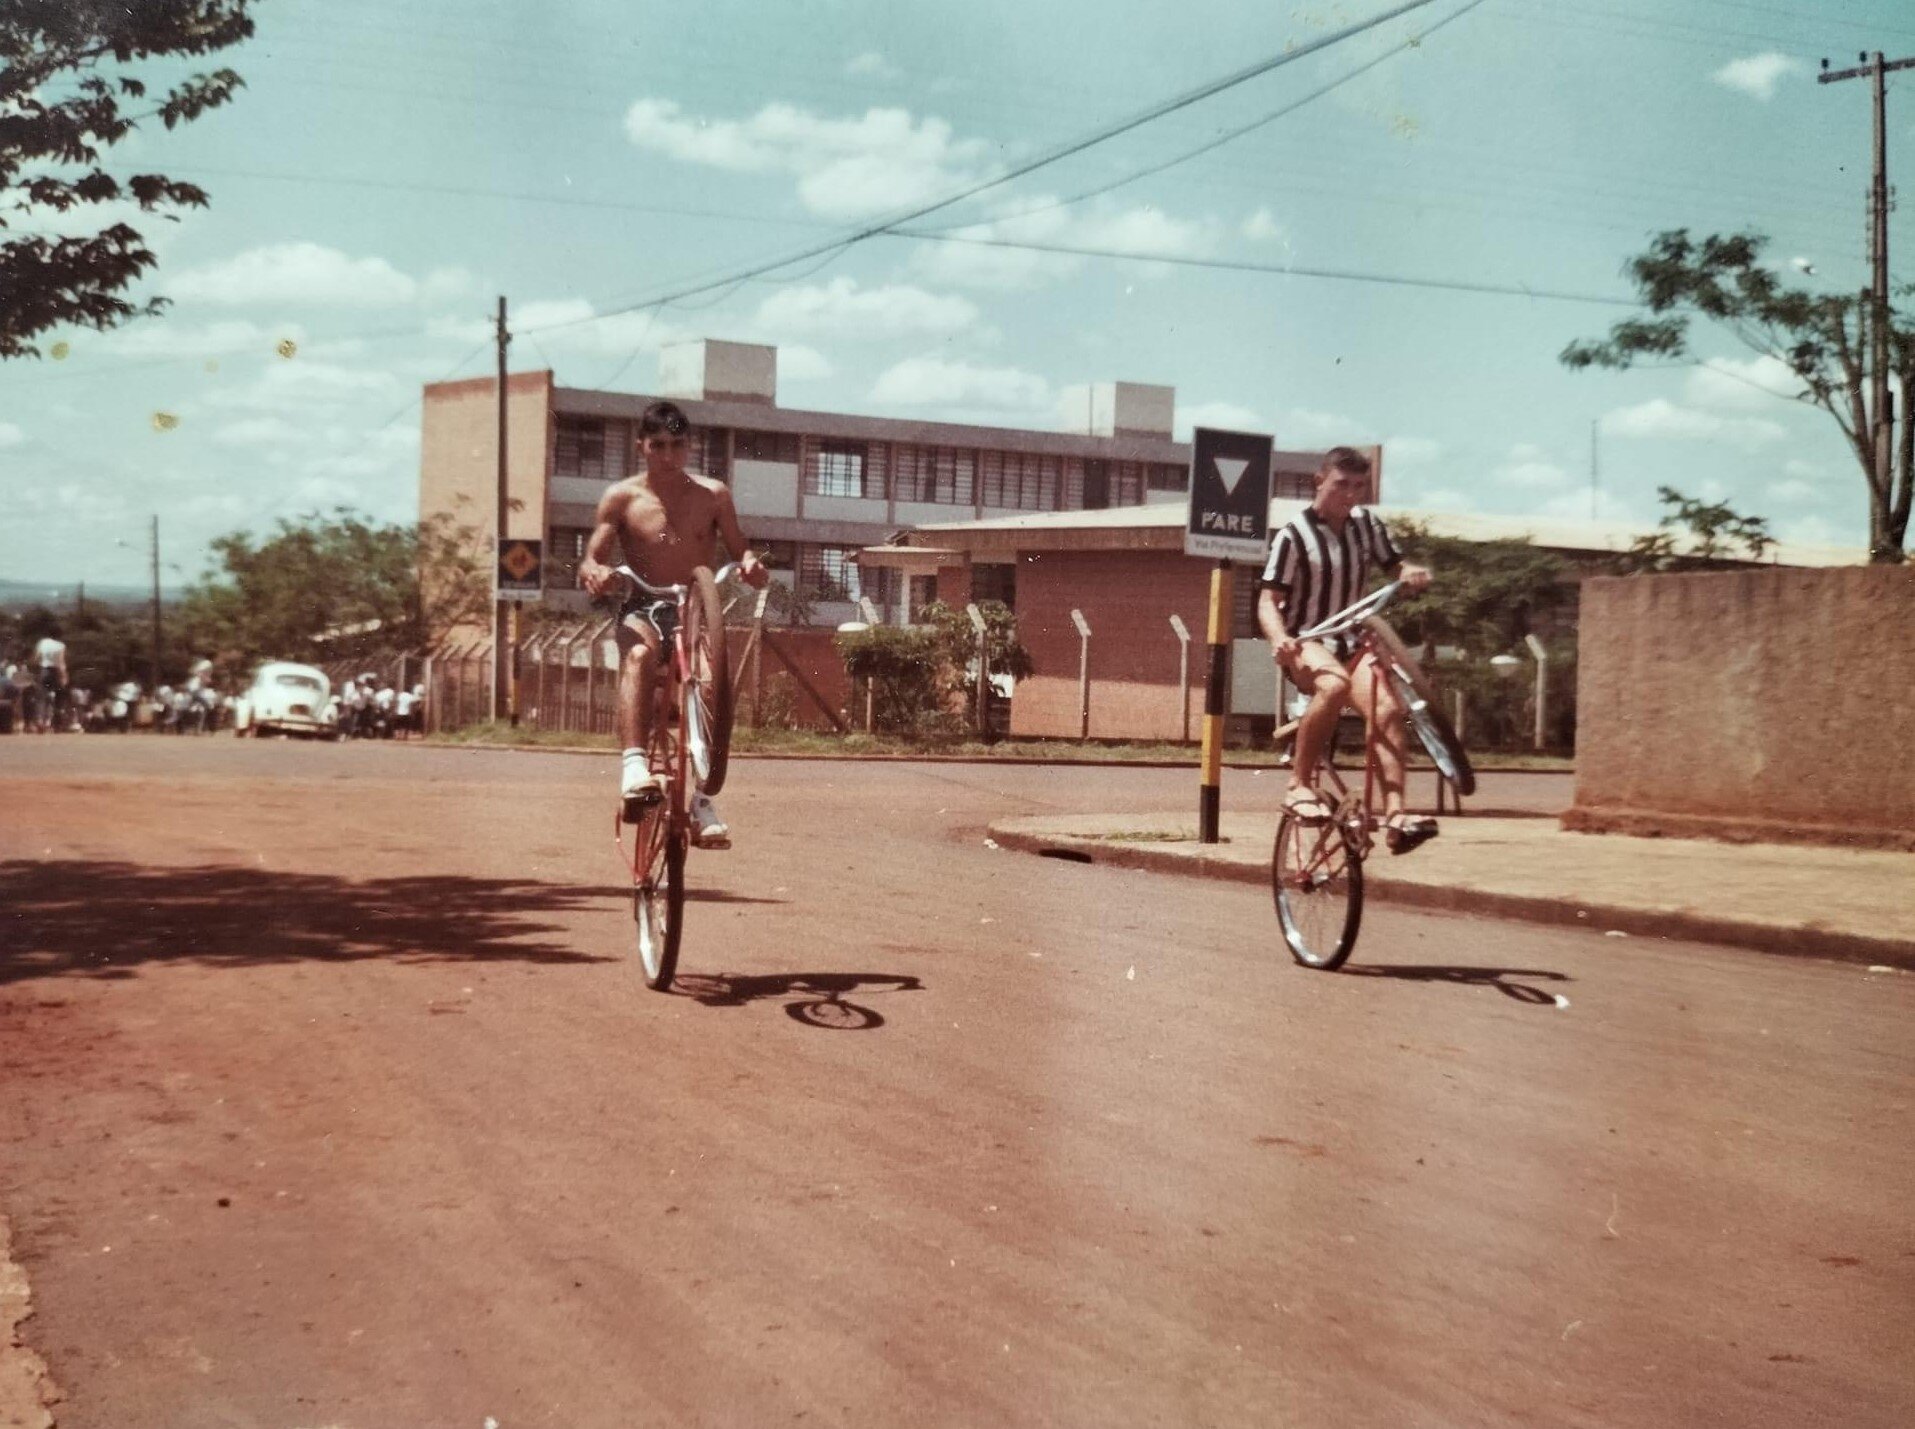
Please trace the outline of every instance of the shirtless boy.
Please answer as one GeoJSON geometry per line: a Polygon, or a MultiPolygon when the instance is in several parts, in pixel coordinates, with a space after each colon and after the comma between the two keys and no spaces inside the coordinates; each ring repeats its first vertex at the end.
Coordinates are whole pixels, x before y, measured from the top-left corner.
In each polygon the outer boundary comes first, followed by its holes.
{"type": "MultiPolygon", "coordinates": [[[[738,561],[740,577],[755,588],[765,585],[769,572],[746,544],[727,485],[685,468],[691,428],[685,413],[673,403],[660,401],[647,408],[640,421],[639,442],[647,469],[610,487],[599,502],[595,526],[578,573],[583,587],[598,596],[617,587],[614,553],[652,585],[686,584],[700,565],[716,570],[718,541],[738,561]]],[[[657,664],[671,637],[676,611],[673,602],[635,593],[621,610],[617,632],[621,656],[618,729],[623,745],[621,794],[628,802],[658,796],[664,777],[648,769],[645,754],[653,714],[657,664]]],[[[729,830],[709,797],[700,789],[693,794],[690,808],[694,842],[703,847],[729,847],[729,830]]]]}

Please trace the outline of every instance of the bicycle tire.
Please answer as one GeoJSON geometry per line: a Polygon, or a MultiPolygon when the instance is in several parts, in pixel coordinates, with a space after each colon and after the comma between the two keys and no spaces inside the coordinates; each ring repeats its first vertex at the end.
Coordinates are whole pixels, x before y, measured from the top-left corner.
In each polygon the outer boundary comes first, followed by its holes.
{"type": "Polygon", "coordinates": [[[1400,637],[1382,616],[1366,617],[1365,626],[1388,661],[1405,704],[1408,722],[1432,760],[1461,796],[1475,793],[1475,775],[1462,742],[1442,710],[1436,686],[1422,670],[1400,637]]]}
{"type": "Polygon", "coordinates": [[[676,828],[669,805],[663,802],[644,812],[635,831],[633,908],[640,963],[647,986],[656,991],[669,991],[675,973],[682,939],[685,886],[686,836],[676,828]]]}
{"type": "Polygon", "coordinates": [[[688,720],[695,719],[704,744],[705,756],[696,770],[698,788],[710,797],[721,793],[728,769],[729,744],[733,729],[734,703],[722,603],[712,571],[701,566],[694,572],[685,610],[685,636],[689,667],[685,692],[688,720]],[[688,708],[696,700],[696,710],[688,708]]]}
{"type": "Polygon", "coordinates": [[[1283,940],[1296,963],[1315,970],[1333,971],[1341,966],[1353,950],[1361,923],[1363,896],[1363,864],[1361,850],[1347,825],[1338,821],[1310,823],[1287,813],[1280,819],[1272,852],[1271,875],[1273,899],[1283,940]]]}

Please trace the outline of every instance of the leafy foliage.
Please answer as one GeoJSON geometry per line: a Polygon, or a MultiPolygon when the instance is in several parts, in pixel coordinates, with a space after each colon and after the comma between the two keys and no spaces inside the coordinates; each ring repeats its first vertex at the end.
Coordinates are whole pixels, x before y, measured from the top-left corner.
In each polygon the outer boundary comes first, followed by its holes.
{"type": "Polygon", "coordinates": [[[1399,600],[1388,613],[1391,622],[1409,642],[1430,647],[1445,645],[1461,646],[1480,658],[1516,648],[1524,636],[1540,628],[1546,615],[1569,601],[1571,572],[1562,558],[1522,540],[1468,541],[1435,535],[1422,523],[1393,518],[1390,532],[1409,561],[1429,567],[1436,575],[1429,590],[1399,600]]]}
{"type": "Polygon", "coordinates": [[[123,200],[163,218],[165,208],[205,207],[208,195],[197,186],[148,172],[117,178],[103,166],[103,153],[152,117],[170,129],[230,100],[244,81],[230,68],[192,75],[171,87],[147,112],[129,113],[129,106],[147,99],[147,82],[129,69],[156,58],[206,55],[252,36],[249,0],[8,0],[0,9],[0,231],[7,235],[0,245],[0,359],[37,355],[36,336],[67,323],[103,330],[163,310],[165,298],[136,303],[121,294],[157,261],[138,230],[120,221],[83,236],[18,231],[19,215],[61,215],[123,200]]]}
{"type": "Polygon", "coordinates": [[[417,527],[377,524],[340,508],[331,517],[309,516],[298,521],[282,520],[276,533],[260,542],[245,532],[230,533],[212,542],[224,571],[190,590],[177,617],[196,645],[242,665],[264,658],[311,659],[363,650],[416,651],[435,645],[452,627],[483,612],[489,600],[489,569],[474,531],[437,517],[417,527]]]}
{"type": "MultiPolygon", "coordinates": [[[[854,680],[874,682],[874,722],[879,729],[922,737],[955,737],[964,727],[964,713],[975,707],[977,635],[966,614],[935,601],[923,608],[917,625],[902,628],[878,626],[863,631],[839,633],[835,642],[854,680]]],[[[1028,652],[1017,640],[1014,614],[1002,602],[986,601],[978,606],[986,626],[986,651],[992,673],[1025,678],[1035,669],[1028,652]]]]}
{"type": "Polygon", "coordinates": [[[1726,502],[1704,503],[1665,485],[1658,488],[1658,496],[1666,509],[1656,532],[1638,537],[1617,564],[1621,574],[1703,568],[1718,560],[1742,555],[1758,561],[1774,543],[1766,518],[1739,515],[1726,502]],[[1688,537],[1678,546],[1679,530],[1688,537]]]}
{"type": "MultiPolygon", "coordinates": [[[[1598,366],[1617,370],[1691,360],[1690,323],[1698,317],[1730,333],[1752,350],[1783,362],[1803,385],[1796,399],[1824,410],[1841,429],[1863,473],[1869,494],[1871,561],[1902,562],[1915,482],[1915,425],[1903,420],[1893,450],[1879,458],[1872,443],[1863,327],[1869,306],[1859,296],[1816,293],[1787,284],[1761,262],[1766,239],[1751,232],[1693,239],[1685,228],[1662,232],[1625,267],[1650,315],[1618,321],[1604,340],[1571,342],[1559,359],[1574,371],[1598,366]]],[[[1889,366],[1905,393],[1915,392],[1915,315],[1889,303],[1882,314],[1889,366]]],[[[1899,297],[1915,296],[1915,287],[1903,286],[1899,297]]]]}

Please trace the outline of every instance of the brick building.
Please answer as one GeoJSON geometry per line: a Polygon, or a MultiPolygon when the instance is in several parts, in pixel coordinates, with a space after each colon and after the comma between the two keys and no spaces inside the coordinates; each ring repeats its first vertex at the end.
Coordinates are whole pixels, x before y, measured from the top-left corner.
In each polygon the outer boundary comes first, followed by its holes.
{"type": "MultiPolygon", "coordinates": [[[[813,624],[832,625],[857,616],[859,596],[868,597],[896,622],[930,595],[928,573],[857,562],[856,553],[906,529],[1044,513],[1070,513],[1183,502],[1190,446],[1172,440],[1174,388],[1113,381],[1076,389],[1059,409],[1068,430],[1023,430],[786,409],[776,404],[776,349],[703,339],[663,350],[657,393],[625,394],[562,387],[548,370],[508,376],[507,536],[545,540],[547,605],[583,606],[575,573],[604,486],[640,468],[635,427],[644,408],[659,396],[679,401],[694,424],[696,446],[687,464],[730,484],[748,539],[768,556],[777,580],[802,592],[813,624]]],[[[445,512],[492,539],[496,517],[497,380],[482,378],[425,387],[419,500],[422,518],[445,512]]],[[[1311,467],[1279,456],[1278,493],[1305,494],[1311,467]]],[[[978,571],[986,595],[993,571],[978,571]]]]}
{"type": "MultiPolygon", "coordinates": [[[[1018,684],[1011,706],[1010,731],[1015,736],[1076,738],[1080,730],[1080,637],[1070,612],[1080,610],[1090,628],[1091,738],[1179,739],[1186,727],[1180,642],[1168,617],[1178,614],[1191,638],[1191,730],[1201,717],[1209,582],[1214,562],[1182,553],[1186,509],[1182,501],[1134,508],[989,518],[922,526],[860,554],[860,562],[934,581],[937,597],[951,604],[994,597],[1011,606],[1037,673],[1018,684]]],[[[1435,534],[1470,541],[1523,540],[1562,556],[1574,580],[1604,572],[1641,532],[1636,529],[1560,519],[1383,509],[1384,519],[1414,520],[1435,534]]],[[[1253,622],[1257,569],[1239,564],[1234,579],[1231,711],[1244,724],[1270,719],[1277,705],[1274,666],[1253,622]]],[[[1856,564],[1863,556],[1855,550],[1780,544],[1769,552],[1768,564],[1810,567],[1856,564]]],[[[1306,486],[1320,453],[1277,452],[1278,492],[1294,491],[1299,472],[1306,486]]],[[[1290,520],[1305,503],[1296,495],[1280,494],[1271,503],[1271,528],[1290,520]]]]}

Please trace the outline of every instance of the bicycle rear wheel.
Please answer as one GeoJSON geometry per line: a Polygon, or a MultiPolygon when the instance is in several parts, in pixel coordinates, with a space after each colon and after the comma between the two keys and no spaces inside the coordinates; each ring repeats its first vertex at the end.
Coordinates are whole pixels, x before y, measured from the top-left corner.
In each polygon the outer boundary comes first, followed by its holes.
{"type": "Polygon", "coordinates": [[[692,586],[684,606],[684,633],[689,664],[685,693],[686,720],[691,764],[698,788],[711,797],[721,792],[728,769],[729,744],[733,726],[734,704],[722,604],[711,570],[702,567],[694,572],[692,586]]]}
{"type": "Polygon", "coordinates": [[[1277,917],[1286,944],[1297,963],[1319,970],[1335,970],[1346,960],[1354,946],[1360,923],[1363,897],[1362,856],[1347,826],[1338,822],[1309,823],[1285,813],[1278,826],[1271,864],[1272,887],[1277,917]]]}
{"type": "Polygon", "coordinates": [[[1405,704],[1407,720],[1432,761],[1461,795],[1472,795],[1475,789],[1475,776],[1462,742],[1441,709],[1436,688],[1421,669],[1403,641],[1381,616],[1371,616],[1364,621],[1386,662],[1393,685],[1405,704]]]}

